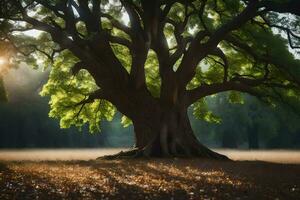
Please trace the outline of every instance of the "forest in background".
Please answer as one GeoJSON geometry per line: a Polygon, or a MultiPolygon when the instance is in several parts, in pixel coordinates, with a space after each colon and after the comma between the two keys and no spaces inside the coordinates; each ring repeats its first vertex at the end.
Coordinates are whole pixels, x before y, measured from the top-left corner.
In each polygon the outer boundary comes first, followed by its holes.
{"type": "MultiPolygon", "coordinates": [[[[79,130],[75,127],[68,129],[60,129],[58,120],[49,118],[49,99],[40,96],[39,91],[48,78],[48,71],[34,70],[26,66],[21,66],[17,69],[11,70],[4,78],[4,82],[8,97],[8,102],[0,102],[0,148],[75,148],[80,147],[84,148],[97,147],[131,147],[134,143],[134,135],[132,126],[124,128],[121,124],[121,114],[117,114],[112,122],[103,121],[101,125],[101,133],[89,134],[87,126],[79,130]]],[[[241,98],[238,94],[230,104],[227,100],[228,96],[235,93],[222,93],[220,94],[206,98],[206,105],[212,112],[210,116],[209,122],[196,119],[192,114],[193,110],[191,107],[190,112],[191,123],[198,138],[205,144],[211,147],[255,149],[258,148],[287,148],[291,149],[300,148],[300,117],[289,107],[285,105],[274,107],[266,105],[253,97],[246,95],[241,98]]]]}
{"type": "MultiPolygon", "coordinates": [[[[32,73],[23,67],[16,72],[6,77],[9,102],[0,102],[0,148],[64,148],[87,147],[127,147],[132,146],[134,141],[133,127],[131,126],[125,128],[120,124],[121,116],[119,113],[112,122],[103,122],[101,125],[101,133],[89,134],[87,126],[80,130],[75,127],[68,129],[60,129],[58,120],[52,119],[48,117],[49,107],[47,98],[43,98],[39,96],[39,91],[47,77],[47,72],[38,72],[34,72],[35,78],[33,78],[32,73]],[[9,76],[19,76],[18,82],[10,80],[9,76]]],[[[228,93],[223,93],[206,99],[207,105],[212,112],[212,123],[199,120],[190,115],[193,128],[198,137],[203,143],[212,147],[233,148],[300,148],[300,118],[289,108],[285,106],[273,107],[267,106],[255,98],[248,96],[244,96],[243,101],[237,98],[236,102],[227,103],[228,93]]],[[[189,113],[193,112],[191,108],[189,113]]]]}

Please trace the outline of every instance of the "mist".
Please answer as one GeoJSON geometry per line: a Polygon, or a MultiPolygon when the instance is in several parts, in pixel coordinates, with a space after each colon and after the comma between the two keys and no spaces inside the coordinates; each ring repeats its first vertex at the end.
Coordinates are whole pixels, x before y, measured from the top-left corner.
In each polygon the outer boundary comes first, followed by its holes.
{"type": "Polygon", "coordinates": [[[6,92],[8,96],[8,100],[10,103],[15,102],[30,100],[34,98],[38,98],[39,96],[39,92],[41,91],[43,84],[45,84],[47,80],[49,75],[50,69],[42,70],[41,68],[39,69],[34,69],[26,65],[22,64],[17,68],[13,68],[6,74],[3,76],[6,92]]]}
{"type": "Polygon", "coordinates": [[[91,147],[129,147],[133,145],[133,134],[132,127],[123,128],[120,123],[121,117],[118,113],[113,122],[107,122],[105,121],[101,123],[101,132],[90,134],[86,126],[79,130],[74,127],[67,129],[61,129],[59,123],[58,119],[49,118],[48,114],[50,110],[49,101],[49,97],[41,97],[39,94],[43,86],[47,81],[51,69],[41,70],[43,69],[34,69],[26,65],[21,65],[17,68],[11,69],[4,77],[4,82],[5,88],[8,98],[8,102],[4,102],[0,103],[0,148],[76,148],[80,147],[84,148],[91,147]]]}

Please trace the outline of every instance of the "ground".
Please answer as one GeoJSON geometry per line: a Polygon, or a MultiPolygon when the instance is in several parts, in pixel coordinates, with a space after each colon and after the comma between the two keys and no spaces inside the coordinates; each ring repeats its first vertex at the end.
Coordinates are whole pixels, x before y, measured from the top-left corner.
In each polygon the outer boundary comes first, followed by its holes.
{"type": "Polygon", "coordinates": [[[256,151],[252,152],[222,151],[230,157],[242,160],[248,159],[253,161],[215,161],[199,159],[154,159],[126,160],[90,160],[93,153],[70,151],[63,160],[63,149],[57,152],[31,151],[33,157],[27,152],[22,156],[22,152],[12,157],[12,151],[0,151],[0,193],[0,199],[72,199],[172,199],[176,200],[187,199],[300,199],[300,151],[289,152],[285,151],[276,152],[256,151]],[[272,162],[254,160],[263,156],[270,159],[264,159],[272,162]],[[76,154],[78,159],[85,155],[87,159],[74,160],[76,154]],[[49,159],[35,156],[35,154],[44,156],[49,155],[49,159]],[[66,161],[67,157],[71,160],[66,161]]]}

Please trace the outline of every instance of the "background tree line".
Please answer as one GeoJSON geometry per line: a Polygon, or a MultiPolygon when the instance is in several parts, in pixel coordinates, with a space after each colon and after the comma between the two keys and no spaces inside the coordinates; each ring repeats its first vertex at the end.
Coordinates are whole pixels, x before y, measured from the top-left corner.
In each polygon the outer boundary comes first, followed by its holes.
{"type": "MultiPolygon", "coordinates": [[[[283,106],[279,107],[268,107],[253,97],[245,96],[243,102],[229,102],[225,99],[228,98],[228,93],[223,93],[206,99],[208,106],[212,111],[216,119],[212,123],[198,120],[190,114],[193,128],[197,136],[206,144],[212,147],[235,148],[300,148],[300,122],[299,117],[289,109],[283,106]]],[[[36,147],[40,148],[87,147],[107,147],[132,146],[134,141],[133,130],[132,125],[124,129],[120,123],[121,117],[120,113],[112,122],[103,122],[101,126],[101,133],[90,134],[86,126],[79,130],[75,127],[68,129],[60,129],[58,121],[48,117],[49,108],[47,99],[39,97],[36,92],[31,94],[22,95],[17,100],[0,104],[0,148],[32,148],[36,147]]]]}
{"type": "Polygon", "coordinates": [[[214,114],[222,120],[217,123],[209,123],[193,119],[192,122],[194,128],[198,136],[208,144],[215,146],[227,148],[248,148],[252,149],[261,148],[300,148],[300,117],[286,105],[276,106],[278,107],[267,106],[256,98],[246,95],[244,96],[243,100],[237,100],[237,102],[228,102],[228,93],[223,93],[213,97],[209,98],[208,103],[214,114]],[[218,141],[215,143],[212,141],[218,141]]]}

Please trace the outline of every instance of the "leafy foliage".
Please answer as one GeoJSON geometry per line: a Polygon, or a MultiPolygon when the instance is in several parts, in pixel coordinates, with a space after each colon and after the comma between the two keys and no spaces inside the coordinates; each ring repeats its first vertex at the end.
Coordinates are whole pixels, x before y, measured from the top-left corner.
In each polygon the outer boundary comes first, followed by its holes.
{"type": "MultiPolygon", "coordinates": [[[[48,83],[43,88],[42,95],[51,97],[50,105],[51,107],[50,116],[60,119],[61,127],[67,128],[73,125],[80,127],[87,123],[92,132],[100,130],[100,120],[112,120],[117,109],[110,102],[101,97],[90,99],[94,93],[100,91],[126,96],[131,104],[134,97],[126,93],[130,89],[137,87],[135,92],[144,90],[150,93],[153,99],[164,102],[162,91],[172,94],[180,87],[179,93],[187,96],[181,99],[190,99],[187,104],[193,106],[195,116],[199,119],[220,124],[220,119],[210,111],[204,97],[221,92],[231,91],[226,99],[233,103],[243,103],[241,92],[249,93],[268,103],[286,102],[296,107],[300,100],[299,93],[300,61],[295,58],[299,56],[297,51],[290,50],[299,48],[300,40],[299,33],[299,10],[293,9],[293,5],[300,5],[295,0],[283,1],[256,1],[214,0],[202,1],[198,0],[186,1],[153,1],[153,4],[148,1],[111,1],[107,0],[97,1],[35,1],[23,0],[21,4],[17,1],[4,0],[0,5],[0,48],[3,42],[9,43],[15,55],[10,61],[13,65],[24,62],[34,67],[41,66],[52,68],[48,83]],[[25,31],[38,29],[43,32],[32,37],[25,31]],[[191,98],[194,90],[199,90],[201,95],[191,98]],[[73,69],[78,62],[84,62],[80,69],[73,69]],[[109,83],[100,85],[102,79],[109,83]],[[172,80],[172,83],[166,83],[167,80],[172,80]],[[142,79],[145,83],[139,84],[142,79]],[[162,86],[169,87],[163,90],[162,86]]],[[[120,123],[127,127],[131,120],[124,115],[120,123]]]]}
{"type": "Polygon", "coordinates": [[[50,104],[51,108],[49,115],[52,117],[60,119],[60,124],[62,128],[69,128],[72,124],[78,127],[82,127],[85,123],[89,123],[90,132],[98,131],[100,128],[99,124],[101,120],[106,120],[111,121],[115,113],[115,109],[112,104],[104,100],[94,100],[93,102],[81,105],[80,102],[86,100],[89,94],[99,89],[94,80],[86,70],[82,70],[74,76],[71,72],[72,66],[78,61],[69,51],[63,51],[56,59],[53,65],[48,82],[43,88],[41,95],[44,96],[51,96],[50,104]]]}
{"type": "Polygon", "coordinates": [[[210,111],[208,107],[205,99],[202,99],[193,104],[193,113],[197,120],[203,120],[207,122],[218,123],[222,122],[221,121],[221,119],[217,116],[212,113],[212,111],[210,111]]]}

